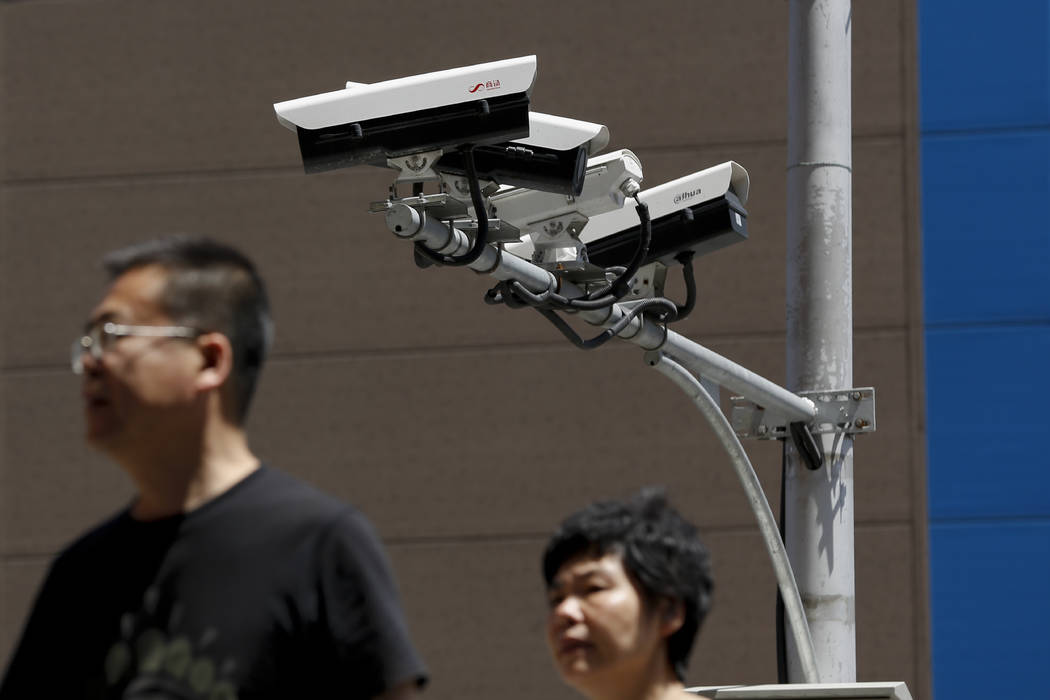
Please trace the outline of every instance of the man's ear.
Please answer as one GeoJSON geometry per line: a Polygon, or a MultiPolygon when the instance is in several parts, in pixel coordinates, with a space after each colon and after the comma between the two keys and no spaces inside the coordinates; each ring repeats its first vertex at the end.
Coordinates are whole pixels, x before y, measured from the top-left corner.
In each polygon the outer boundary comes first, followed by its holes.
{"type": "Polygon", "coordinates": [[[681,600],[666,598],[661,601],[660,618],[660,632],[663,637],[669,637],[675,633],[683,626],[685,619],[685,609],[684,604],[681,600]]]}
{"type": "Polygon", "coordinates": [[[233,353],[232,346],[229,340],[224,334],[216,332],[204,333],[197,338],[197,345],[202,357],[202,365],[197,375],[196,382],[197,390],[206,391],[219,388],[226,383],[233,369],[233,353]]]}

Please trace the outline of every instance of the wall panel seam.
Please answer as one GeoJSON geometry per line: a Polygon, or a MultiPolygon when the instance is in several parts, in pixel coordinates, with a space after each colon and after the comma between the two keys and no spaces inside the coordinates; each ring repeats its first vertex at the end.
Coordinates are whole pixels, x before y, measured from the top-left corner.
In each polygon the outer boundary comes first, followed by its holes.
{"type": "MultiPolygon", "coordinates": [[[[316,363],[335,363],[373,359],[386,360],[431,359],[437,357],[460,357],[487,354],[503,355],[510,351],[517,354],[552,353],[569,353],[578,352],[570,345],[563,342],[526,342],[514,341],[500,344],[466,344],[459,346],[410,346],[386,348],[362,348],[275,353],[266,360],[270,366],[307,362],[316,363]]],[[[705,346],[775,341],[783,341],[784,330],[743,332],[710,335],[686,334],[691,339],[705,346]]],[[[32,376],[42,374],[69,374],[67,363],[35,363],[31,364],[16,364],[0,367],[0,377],[32,376]]],[[[854,328],[854,337],[868,340],[905,337],[908,329],[906,323],[898,325],[859,327],[854,328]]],[[[632,350],[632,346],[623,345],[612,350],[623,354],[632,350]]],[[[770,377],[774,382],[779,381],[778,377],[770,377]]]]}
{"type": "MultiPolygon", "coordinates": [[[[305,176],[300,165],[229,168],[217,170],[192,170],[88,174],[80,176],[30,177],[6,177],[1,184],[16,190],[116,186],[155,184],[181,184],[229,179],[269,179],[299,177],[305,176]]],[[[697,143],[660,145],[632,144],[631,148],[641,156],[650,156],[694,152],[705,152],[737,149],[743,151],[782,148],[787,147],[784,139],[719,141],[697,143]]],[[[885,145],[901,141],[905,135],[896,131],[879,131],[868,133],[854,133],[854,145],[885,145]]],[[[357,173],[380,170],[372,167],[362,169],[353,169],[357,173]]]]}

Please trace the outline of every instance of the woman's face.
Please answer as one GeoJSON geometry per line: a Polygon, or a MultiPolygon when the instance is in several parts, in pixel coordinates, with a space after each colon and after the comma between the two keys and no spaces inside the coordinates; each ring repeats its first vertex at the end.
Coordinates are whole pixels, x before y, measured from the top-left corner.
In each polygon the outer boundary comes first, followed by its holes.
{"type": "Polygon", "coordinates": [[[584,553],[568,561],[560,568],[548,590],[549,608],[547,623],[547,641],[556,666],[566,682],[589,695],[611,684],[643,682],[645,678],[666,664],[665,638],[676,628],[656,611],[647,606],[639,590],[624,568],[621,557],[614,553],[598,556],[584,553]]]}

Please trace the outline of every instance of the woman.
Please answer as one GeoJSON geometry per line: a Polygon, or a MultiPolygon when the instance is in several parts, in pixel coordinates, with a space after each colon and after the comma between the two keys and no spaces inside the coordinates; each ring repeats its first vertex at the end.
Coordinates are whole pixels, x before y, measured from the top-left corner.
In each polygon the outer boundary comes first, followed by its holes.
{"type": "Polygon", "coordinates": [[[568,517],[554,534],[543,556],[543,570],[548,592],[547,641],[558,670],[567,683],[592,700],[667,700],[688,697],[684,691],[684,672],[698,629],[710,606],[711,583],[708,552],[697,537],[696,529],[674,510],[659,491],[645,490],[627,502],[598,502],[568,517]]]}

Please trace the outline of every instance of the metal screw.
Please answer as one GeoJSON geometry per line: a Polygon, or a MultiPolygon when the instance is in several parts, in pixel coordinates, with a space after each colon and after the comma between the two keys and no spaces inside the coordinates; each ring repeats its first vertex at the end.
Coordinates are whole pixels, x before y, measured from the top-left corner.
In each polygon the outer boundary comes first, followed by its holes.
{"type": "Polygon", "coordinates": [[[418,172],[424,169],[428,163],[428,159],[417,154],[410,157],[405,161],[407,166],[414,172],[418,172]]]}
{"type": "Polygon", "coordinates": [[[859,418],[855,420],[854,424],[856,428],[861,429],[868,427],[869,423],[863,419],[859,418]]]}
{"type": "Polygon", "coordinates": [[[851,394],[851,398],[858,401],[860,400],[862,396],[861,392],[857,391],[856,391],[851,394]]]}

